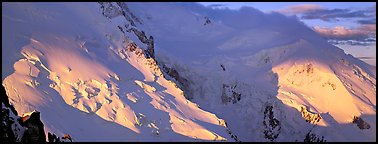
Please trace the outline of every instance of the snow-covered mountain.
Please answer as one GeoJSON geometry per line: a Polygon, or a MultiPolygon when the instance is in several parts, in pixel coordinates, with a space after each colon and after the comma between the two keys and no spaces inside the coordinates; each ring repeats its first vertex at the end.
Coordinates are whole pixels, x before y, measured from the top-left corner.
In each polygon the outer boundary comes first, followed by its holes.
{"type": "Polygon", "coordinates": [[[376,141],[376,72],[375,68],[345,53],[340,49],[332,45],[296,19],[287,17],[277,13],[264,13],[252,8],[243,8],[239,10],[228,10],[210,9],[194,3],[2,3],[2,41],[2,79],[11,103],[20,114],[38,110],[46,132],[52,132],[58,135],[70,134],[74,141],[255,141],[376,141]]]}

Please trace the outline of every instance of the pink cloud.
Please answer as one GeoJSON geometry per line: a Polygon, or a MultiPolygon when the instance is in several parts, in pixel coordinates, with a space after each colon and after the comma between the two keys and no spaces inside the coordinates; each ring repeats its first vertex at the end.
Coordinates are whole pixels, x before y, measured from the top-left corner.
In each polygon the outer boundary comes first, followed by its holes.
{"type": "Polygon", "coordinates": [[[363,25],[360,27],[359,28],[360,30],[373,33],[376,33],[376,24],[367,24],[363,25]]]}
{"type": "Polygon", "coordinates": [[[304,13],[313,11],[323,9],[323,7],[319,5],[313,4],[301,4],[299,5],[293,5],[289,6],[277,11],[278,12],[285,14],[291,14],[304,13]]]}
{"type": "Polygon", "coordinates": [[[367,25],[361,25],[361,26],[354,29],[350,29],[343,26],[337,26],[333,28],[329,28],[317,26],[313,27],[314,30],[321,35],[327,37],[327,38],[342,39],[357,39],[361,38],[362,39],[367,37],[372,34],[375,34],[376,32],[376,25],[374,24],[369,24],[367,25]]]}

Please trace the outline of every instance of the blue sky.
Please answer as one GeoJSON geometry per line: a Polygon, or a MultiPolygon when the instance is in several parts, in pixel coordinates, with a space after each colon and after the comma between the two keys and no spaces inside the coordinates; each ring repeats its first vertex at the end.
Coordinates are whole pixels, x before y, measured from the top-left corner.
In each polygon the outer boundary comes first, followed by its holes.
{"type": "Polygon", "coordinates": [[[343,49],[347,53],[349,53],[356,57],[370,57],[370,59],[364,61],[372,65],[376,65],[376,15],[376,2],[198,2],[205,6],[221,8],[227,8],[236,10],[244,6],[253,7],[264,12],[273,12],[271,11],[279,12],[286,15],[295,15],[308,26],[327,38],[345,43],[342,45],[338,44],[339,47],[343,49]],[[358,42],[359,46],[348,45],[348,41],[358,42]],[[341,32],[344,35],[340,35],[341,32]],[[372,43],[371,39],[374,39],[372,43]]]}

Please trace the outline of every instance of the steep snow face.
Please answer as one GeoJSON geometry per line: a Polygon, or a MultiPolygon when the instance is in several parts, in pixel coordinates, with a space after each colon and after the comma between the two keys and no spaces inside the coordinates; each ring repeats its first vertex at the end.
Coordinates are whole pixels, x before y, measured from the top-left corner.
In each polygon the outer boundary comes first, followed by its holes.
{"type": "Polygon", "coordinates": [[[212,10],[196,4],[176,3],[127,3],[129,10],[135,14],[141,23],[135,25],[147,34],[154,36],[157,60],[178,72],[181,78],[188,80],[185,85],[189,87],[184,93],[203,108],[216,114],[228,122],[228,126],[238,137],[242,141],[308,141],[310,136],[321,137],[328,141],[375,141],[376,90],[376,72],[375,68],[345,53],[340,49],[329,44],[322,38],[304,25],[293,18],[288,18],[276,13],[266,14],[252,8],[243,8],[239,11],[229,10],[212,10]],[[361,130],[354,122],[354,116],[361,117],[373,126],[369,129],[361,130]]]}
{"type": "Polygon", "coordinates": [[[198,105],[186,100],[181,89],[177,87],[175,83],[164,78],[154,59],[146,58],[143,50],[139,46],[143,46],[133,33],[131,39],[117,28],[121,18],[109,19],[101,14],[100,5],[96,3],[2,3],[3,44],[3,62],[2,67],[7,69],[3,74],[3,83],[9,95],[10,102],[20,114],[36,110],[41,113],[41,119],[45,126],[45,132],[49,131],[59,135],[70,134],[74,141],[186,141],[225,140],[229,139],[223,120],[211,113],[200,109],[198,105]]]}

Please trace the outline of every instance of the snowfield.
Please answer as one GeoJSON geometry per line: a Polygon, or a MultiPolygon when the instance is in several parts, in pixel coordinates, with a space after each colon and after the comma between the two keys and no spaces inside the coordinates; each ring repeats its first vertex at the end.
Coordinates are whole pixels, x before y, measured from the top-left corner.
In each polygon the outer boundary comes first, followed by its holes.
{"type": "Polygon", "coordinates": [[[239,10],[223,10],[207,8],[195,3],[2,3],[2,79],[10,101],[20,115],[36,110],[40,112],[46,134],[52,132],[58,135],[70,134],[74,141],[268,141],[306,141],[310,137],[321,138],[327,141],[376,141],[376,68],[344,52],[331,44],[295,18],[290,18],[277,13],[264,13],[253,8],[244,7],[239,10]]]}

